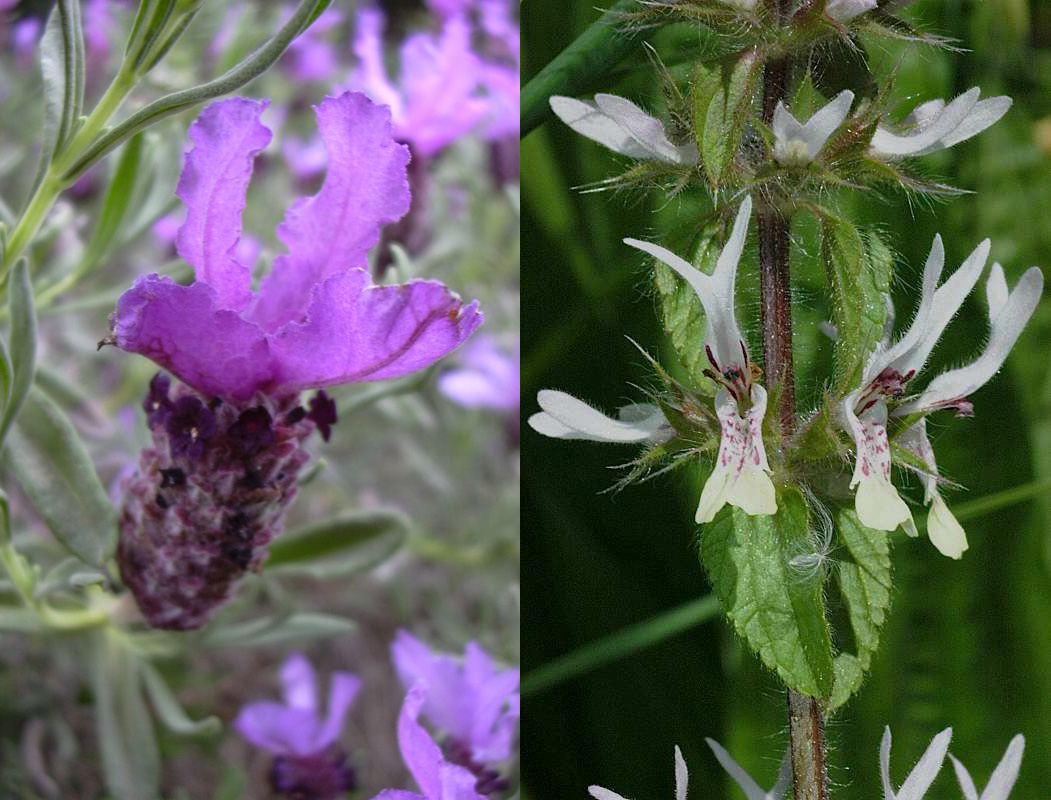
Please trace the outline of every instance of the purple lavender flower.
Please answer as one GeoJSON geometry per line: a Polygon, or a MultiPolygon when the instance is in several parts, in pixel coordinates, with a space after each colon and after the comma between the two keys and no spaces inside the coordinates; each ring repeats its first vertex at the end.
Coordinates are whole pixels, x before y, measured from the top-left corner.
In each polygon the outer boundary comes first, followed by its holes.
{"type": "Polygon", "coordinates": [[[403,685],[412,686],[421,680],[427,683],[427,698],[423,711],[431,722],[450,736],[449,751],[453,760],[492,780],[496,775],[484,766],[509,758],[520,709],[520,696],[518,692],[520,673],[518,669],[497,670],[492,660],[476,642],[469,642],[462,661],[452,655],[432,652],[425,644],[404,630],[399,630],[392,646],[394,662],[403,685]]]}
{"type": "Polygon", "coordinates": [[[270,131],[258,120],[267,103],[237,97],[208,106],[189,132],[194,143],[177,190],[188,211],[175,240],[178,253],[196,269],[197,281],[187,287],[155,274],[139,278],[120,299],[112,320],[112,344],[149,357],[181,380],[173,389],[163,376],[154,380],[144,405],[149,416],[154,443],[141,454],[139,471],[127,484],[117,556],[123,577],[149,624],[183,630],[204,625],[213,609],[230,599],[237,578],[262,566],[270,540],[282,531],[284,512],[296,493],[296,476],[309,457],[301,444],[318,427],[326,440],[336,417],[334,404],[320,391],[307,414],[299,404],[299,392],[306,388],[395,377],[425,367],[460,345],[482,323],[476,302],[466,306],[441,283],[417,280],[404,285],[373,286],[364,265],[382,225],[404,215],[409,203],[405,148],[394,143],[388,112],[356,92],[325,100],[317,109],[319,126],[330,155],[330,167],[318,195],[295,202],[277,232],[290,251],[280,256],[256,293],[251,288],[251,269],[238,258],[242,209],[255,155],[270,141],[270,131]],[[184,477],[179,485],[164,486],[173,469],[184,477]]]}
{"type": "Polygon", "coordinates": [[[361,687],[361,679],[352,673],[336,672],[331,675],[327,715],[322,719],[318,705],[318,688],[313,667],[303,655],[294,652],[281,668],[281,678],[284,685],[284,704],[264,701],[250,704],[242,708],[233,725],[251,744],[275,754],[269,775],[273,790],[304,800],[331,800],[356,787],[354,771],[347,762],[346,754],[336,745],[346,715],[361,687]]]}
{"type": "Polygon", "coordinates": [[[390,80],[384,63],[382,34],[385,22],[382,12],[377,9],[365,8],[358,13],[354,50],[361,63],[351,80],[351,86],[365,90],[375,101],[390,106],[396,139],[410,144],[413,150],[426,157],[435,155],[451,142],[473,130],[483,121],[490,108],[482,93],[482,63],[471,49],[471,31],[468,22],[460,15],[445,20],[440,35],[419,32],[406,39],[401,48],[401,73],[396,83],[390,80]]]}
{"type": "MultiPolygon", "coordinates": [[[[344,14],[334,6],[330,6],[311,26],[292,42],[282,57],[281,66],[290,77],[298,81],[325,81],[332,77],[340,67],[338,52],[332,43],[325,39],[325,34],[342,24],[345,20],[344,14]]],[[[285,9],[282,24],[291,17],[294,10],[290,7],[285,9]]]]}
{"type": "Polygon", "coordinates": [[[375,796],[372,800],[486,800],[485,793],[475,787],[479,779],[469,770],[462,766],[446,761],[440,748],[417,720],[420,711],[427,699],[428,688],[426,682],[420,681],[412,686],[405,699],[398,721],[398,740],[403,759],[420,788],[423,794],[401,790],[388,789],[375,796]]]}

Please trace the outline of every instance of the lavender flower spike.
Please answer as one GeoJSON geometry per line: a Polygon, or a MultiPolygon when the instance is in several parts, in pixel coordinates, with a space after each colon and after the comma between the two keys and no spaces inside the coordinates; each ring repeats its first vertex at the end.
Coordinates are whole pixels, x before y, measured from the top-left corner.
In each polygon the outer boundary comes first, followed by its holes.
{"type": "Polygon", "coordinates": [[[293,203],[277,233],[290,252],[279,257],[257,293],[250,291],[251,271],[234,256],[240,236],[240,216],[255,154],[270,140],[270,131],[258,121],[267,102],[234,97],[208,106],[190,130],[195,146],[188,156],[178,193],[187,205],[187,219],[178,236],[178,252],[194,267],[198,280],[187,288],[155,273],[139,279],[120,299],[113,320],[114,342],[123,349],[145,355],[203,394],[243,402],[258,390],[272,396],[298,392],[304,388],[389,378],[424,368],[460,345],[483,321],[475,303],[466,306],[441,283],[417,280],[401,286],[372,286],[366,267],[366,252],[378,241],[381,226],[402,216],[410,205],[406,177],[407,150],[394,142],[388,111],[357,92],[326,98],[315,110],[331,163],[319,194],[293,203]]]}
{"type": "Polygon", "coordinates": [[[464,767],[450,763],[445,760],[439,747],[417,720],[422,707],[427,699],[427,684],[423,680],[413,685],[406,696],[398,721],[398,739],[401,752],[405,762],[423,793],[392,789],[384,790],[372,800],[487,800],[476,788],[476,776],[464,767]]]}
{"type": "Polygon", "coordinates": [[[433,724],[447,732],[453,738],[450,746],[454,759],[465,766],[480,769],[482,765],[504,760],[510,755],[515,728],[519,716],[520,698],[518,691],[520,673],[518,669],[498,670],[489,655],[475,642],[468,642],[463,660],[447,654],[433,652],[421,641],[404,630],[399,630],[392,647],[395,665],[403,684],[410,688],[422,679],[428,684],[427,701],[422,710],[433,724]]]}
{"type": "Polygon", "coordinates": [[[249,704],[242,709],[233,725],[251,744],[275,754],[269,778],[274,790],[307,800],[331,800],[356,787],[354,773],[346,761],[346,756],[335,744],[339,737],[345,716],[361,688],[361,679],[350,673],[336,672],[331,675],[327,714],[322,719],[318,706],[318,690],[313,667],[303,655],[294,652],[281,668],[281,678],[284,685],[284,704],[266,701],[249,704]]]}

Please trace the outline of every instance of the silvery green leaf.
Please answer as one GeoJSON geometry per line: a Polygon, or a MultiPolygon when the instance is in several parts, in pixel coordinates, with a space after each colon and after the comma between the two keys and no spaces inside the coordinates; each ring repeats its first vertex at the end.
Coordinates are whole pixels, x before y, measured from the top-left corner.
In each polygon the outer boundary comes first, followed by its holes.
{"type": "Polygon", "coordinates": [[[40,182],[54,156],[76,129],[83,109],[84,81],[84,47],[79,0],[59,0],[48,19],[40,47],[43,82],[44,109],[40,149],[41,159],[35,186],[40,182]]]}
{"type": "Polygon", "coordinates": [[[131,202],[140,172],[144,143],[144,134],[139,134],[129,139],[122,151],[105,194],[95,230],[81,262],[92,266],[108,252],[131,208],[131,202]]]}
{"type": "Polygon", "coordinates": [[[116,542],[117,516],[100,481],[87,451],[69,420],[57,405],[38,388],[32,387],[21,413],[11,431],[3,462],[14,476],[57,539],[71,552],[90,565],[99,566],[112,554],[116,542]]]}
{"type": "Polygon", "coordinates": [[[37,633],[45,631],[47,627],[36,613],[24,608],[18,608],[2,607],[0,611],[0,631],[5,631],[19,633],[37,633]]]}
{"type": "Polygon", "coordinates": [[[153,707],[159,720],[172,732],[185,736],[208,735],[216,733],[222,728],[218,717],[210,716],[198,721],[192,720],[186,713],[159,672],[146,661],[138,660],[137,665],[153,707]]]}
{"type": "Polygon", "coordinates": [[[405,540],[410,523],[403,513],[386,509],[376,509],[348,513],[283,534],[270,546],[270,555],[265,565],[267,573],[278,575],[306,575],[316,578],[342,577],[373,568],[396,552],[405,540]]]}
{"type": "Polygon", "coordinates": [[[354,622],[345,618],[328,614],[303,612],[282,616],[269,616],[246,622],[234,624],[208,631],[202,639],[205,645],[216,649],[257,647],[318,638],[327,638],[347,633],[354,629],[354,622]]]}
{"type": "Polygon", "coordinates": [[[140,677],[130,654],[104,631],[96,635],[92,675],[99,748],[102,756],[103,773],[107,789],[118,800],[155,800],[159,797],[160,761],[155,735],[142,692],[140,677]]]}
{"type": "Polygon", "coordinates": [[[291,43],[329,4],[332,0],[302,0],[289,20],[267,43],[226,73],[211,81],[196,87],[171,93],[149,104],[96,138],[62,176],[63,181],[72,181],[104,155],[131,136],[163,119],[239,89],[258,77],[277,61],[291,43]]]}
{"type": "Polygon", "coordinates": [[[27,260],[21,257],[12,273],[9,290],[9,303],[11,358],[5,350],[3,354],[4,367],[10,370],[9,386],[5,389],[5,401],[0,421],[0,447],[2,447],[8,433],[26,398],[32,384],[35,370],[36,344],[36,319],[32,287],[27,260]]]}

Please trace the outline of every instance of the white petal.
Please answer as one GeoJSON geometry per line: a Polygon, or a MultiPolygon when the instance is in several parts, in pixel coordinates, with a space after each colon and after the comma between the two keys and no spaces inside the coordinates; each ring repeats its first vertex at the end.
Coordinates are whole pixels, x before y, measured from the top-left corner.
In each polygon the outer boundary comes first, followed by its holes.
{"type": "Polygon", "coordinates": [[[596,800],[628,800],[623,796],[603,787],[593,785],[588,787],[589,794],[596,800]]]}
{"type": "Polygon", "coordinates": [[[595,101],[599,110],[626,130],[648,155],[647,157],[672,163],[682,163],[682,155],[679,148],[672,144],[667,137],[665,129],[661,121],[645,112],[629,100],[612,94],[596,94],[595,101]]]}
{"type": "Polygon", "coordinates": [[[944,407],[969,395],[986,383],[1000,368],[1038,305],[1043,289],[1043,276],[1039,268],[1031,267],[1023,276],[1000,311],[992,321],[990,338],[983,353],[971,364],[942,374],[935,378],[918,398],[899,407],[895,413],[904,414],[944,407]]]}
{"type": "Polygon", "coordinates": [[[792,115],[783,102],[779,101],[775,109],[771,125],[771,129],[775,139],[774,153],[780,162],[788,160],[789,153],[788,146],[791,141],[804,141],[804,126],[792,115]]]}
{"type": "Polygon", "coordinates": [[[679,747],[675,746],[675,770],[676,800],[686,800],[688,787],[688,769],[679,747]]]}
{"type": "Polygon", "coordinates": [[[699,524],[705,524],[712,521],[720,509],[726,504],[730,489],[731,474],[729,469],[717,466],[711,473],[702,490],[695,516],[695,522],[699,524]]]}
{"type": "Polygon", "coordinates": [[[873,477],[861,481],[856,492],[855,505],[859,520],[868,527],[878,530],[893,531],[900,525],[905,525],[911,518],[911,512],[890,481],[880,477],[873,477]]]}
{"type": "Polygon", "coordinates": [[[926,432],[926,419],[923,418],[909,428],[898,435],[897,440],[904,448],[921,460],[927,469],[928,473],[918,472],[921,481],[925,489],[925,503],[930,504],[937,495],[937,480],[938,470],[934,452],[926,432]]]}
{"type": "Polygon", "coordinates": [[[934,737],[930,744],[913,769],[897,794],[897,800],[921,800],[924,796],[940,770],[947,752],[952,734],[952,728],[947,728],[934,737]]]}
{"type": "Polygon", "coordinates": [[[913,346],[899,356],[891,365],[902,374],[912,371],[919,373],[941,335],[975,285],[983,270],[991,247],[991,241],[986,239],[977,246],[962,264],[934,293],[927,318],[919,336],[913,346]]]}
{"type": "Polygon", "coordinates": [[[566,393],[552,390],[543,390],[538,393],[538,403],[546,414],[537,414],[530,417],[529,424],[540,433],[557,438],[580,439],[617,443],[628,443],[644,441],[652,437],[663,423],[654,416],[638,422],[627,422],[611,419],[582,401],[566,393]]]}
{"type": "MultiPolygon", "coordinates": [[[[848,115],[855,95],[847,89],[838,94],[835,98],[813,114],[804,127],[804,139],[807,144],[809,154],[811,158],[815,157],[835,130],[839,128],[848,115]]],[[[875,5],[874,0],[861,0],[866,3],[871,2],[875,5]]]]}
{"type": "Polygon", "coordinates": [[[1018,777],[1025,746],[1025,738],[1019,733],[1011,741],[1002,759],[996,768],[981,796],[981,800],[1006,800],[1018,777]]]}
{"type": "Polygon", "coordinates": [[[959,784],[965,800],[979,800],[979,796],[972,778],[964,765],[950,753],[949,757],[952,761],[957,778],[959,784]]]}
{"type": "Polygon", "coordinates": [[[882,127],[878,127],[872,139],[871,148],[874,155],[894,157],[921,154],[937,148],[939,141],[958,127],[977,104],[980,90],[976,87],[956,98],[928,123],[907,134],[896,134],[882,127]]]}
{"type": "Polygon", "coordinates": [[[947,148],[972,137],[983,131],[998,121],[1005,115],[1012,105],[1012,99],[1007,96],[998,96],[980,101],[954,130],[940,141],[941,148],[947,148]]]}
{"type": "Polygon", "coordinates": [[[834,19],[842,23],[846,23],[863,13],[873,9],[877,6],[877,0],[830,0],[826,6],[826,13],[834,19]]]}
{"type": "Polygon", "coordinates": [[[939,552],[948,557],[958,560],[968,548],[965,531],[940,496],[936,494],[931,505],[928,517],[927,528],[928,536],[931,542],[939,552]]]}
{"type": "Polygon", "coordinates": [[[994,320],[1006,305],[1009,296],[1009,292],[1004,272],[1001,264],[995,262],[992,267],[986,283],[986,292],[988,304],[988,317],[994,320]]]}
{"type": "Polygon", "coordinates": [[[884,793],[884,800],[896,800],[890,779],[889,770],[889,760],[892,738],[889,726],[885,726],[885,730],[881,742],[879,758],[881,776],[884,793]]]}
{"type": "Polygon", "coordinates": [[[859,418],[854,412],[856,392],[846,398],[841,408],[841,414],[855,440],[856,462],[850,486],[856,488],[855,507],[860,521],[868,527],[880,530],[891,531],[911,519],[911,513],[890,481],[891,459],[886,427],[887,409],[882,401],[878,401],[859,418]]]}
{"type": "Polygon", "coordinates": [[[782,759],[777,779],[774,785],[766,795],[764,800],[783,800],[784,795],[788,788],[792,777],[791,766],[791,752],[789,747],[786,751],[782,759]]]}
{"type": "Polygon", "coordinates": [[[745,467],[740,473],[736,481],[731,483],[727,497],[727,503],[743,510],[747,514],[752,516],[776,514],[777,509],[775,488],[770,477],[761,469],[745,467]]]}
{"type": "Polygon", "coordinates": [[[566,124],[576,132],[599,143],[613,151],[637,159],[651,158],[650,152],[643,148],[622,124],[606,115],[594,105],[570,97],[552,96],[549,101],[552,111],[566,124]]]}
{"type": "Polygon", "coordinates": [[[746,796],[747,800],[766,800],[766,794],[752,778],[729,754],[719,743],[710,738],[705,738],[706,742],[719,762],[734,781],[739,786],[746,796]]]}

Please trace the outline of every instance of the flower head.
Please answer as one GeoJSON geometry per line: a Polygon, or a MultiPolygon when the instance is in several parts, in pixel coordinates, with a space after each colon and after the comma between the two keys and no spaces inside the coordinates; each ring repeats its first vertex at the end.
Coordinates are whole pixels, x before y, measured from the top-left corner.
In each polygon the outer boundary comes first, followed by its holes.
{"type": "MultiPolygon", "coordinates": [[[[1038,303],[1043,285],[1043,274],[1035,267],[1026,272],[1013,292],[1009,292],[1000,264],[994,264],[987,282],[991,331],[985,350],[972,364],[938,375],[920,394],[906,396],[907,388],[922,369],[940,337],[977,282],[987,261],[991,243],[983,241],[944,283],[939,284],[944,262],[944,247],[940,237],[935,237],[924,271],[920,304],[908,330],[893,344],[887,339],[871,354],[865,366],[860,386],[845,397],[840,408],[840,422],[855,440],[856,458],[851,487],[857,487],[856,508],[860,521],[868,527],[890,531],[901,525],[914,532],[910,511],[891,482],[892,455],[888,433],[888,418],[921,415],[952,407],[966,415],[972,411],[968,396],[991,378],[1000,368],[1038,303]]],[[[931,506],[927,530],[932,542],[945,555],[958,559],[967,548],[964,532],[938,494],[938,471],[922,417],[900,434],[900,443],[927,467],[921,474],[925,488],[925,502],[931,506]]]]}
{"type": "Polygon", "coordinates": [[[479,766],[507,759],[510,754],[514,734],[519,715],[520,697],[518,693],[520,674],[518,669],[498,670],[489,655],[475,642],[468,643],[462,660],[448,654],[434,652],[406,631],[400,630],[392,646],[395,665],[404,686],[411,687],[422,681],[428,684],[423,712],[434,725],[448,733],[451,738],[451,749],[462,753],[479,766]]]}
{"type": "Polygon", "coordinates": [[[476,787],[478,779],[475,774],[463,766],[446,761],[439,746],[418,722],[418,716],[427,700],[428,688],[426,682],[419,681],[408,691],[398,719],[398,740],[403,759],[420,788],[421,793],[392,789],[386,790],[375,796],[372,800],[487,800],[476,787]]]}
{"type": "Polygon", "coordinates": [[[964,765],[950,753],[949,757],[953,764],[957,778],[964,796],[964,800],[1007,800],[1018,776],[1025,747],[1025,738],[1019,733],[1011,740],[1004,755],[992,774],[984,791],[979,796],[973,780],[964,765]]]}
{"type": "Polygon", "coordinates": [[[425,157],[435,155],[453,141],[475,129],[490,113],[490,106],[483,94],[483,64],[471,48],[471,29],[465,17],[454,16],[445,20],[440,34],[416,33],[406,39],[401,48],[400,56],[401,73],[396,81],[391,80],[385,68],[382,37],[385,20],[382,11],[364,7],[358,14],[353,47],[361,63],[351,78],[351,85],[364,91],[377,102],[390,106],[396,140],[411,144],[414,151],[425,157]]]}
{"type": "Polygon", "coordinates": [[[366,253],[379,239],[380,227],[404,214],[410,201],[406,179],[407,150],[393,141],[388,112],[357,92],[326,98],[316,109],[322,136],[329,151],[330,165],[319,194],[294,202],[277,234],[289,251],[279,257],[257,291],[251,290],[252,271],[236,257],[246,190],[255,156],[270,140],[270,131],[258,121],[267,102],[235,97],[208,105],[189,131],[193,143],[177,190],[188,211],[177,238],[178,253],[195,268],[197,280],[187,287],[155,274],[139,278],[120,298],[113,321],[113,341],[123,349],[145,355],[200,392],[242,402],[258,390],[273,395],[295,393],[305,388],[396,377],[426,366],[459,346],[482,323],[476,302],[466,306],[439,282],[418,280],[402,285],[373,286],[366,268],[366,253]]]}
{"type": "Polygon", "coordinates": [[[699,158],[696,144],[675,145],[669,139],[662,123],[625,98],[610,94],[597,94],[592,103],[557,95],[550,98],[550,105],[555,115],[576,132],[593,140],[613,151],[634,159],[663,161],[675,164],[695,164],[699,158]]]}
{"type": "Polygon", "coordinates": [[[702,492],[695,519],[700,523],[710,522],[722,506],[729,503],[752,515],[768,515],[776,512],[776,498],[762,438],[762,426],[767,404],[767,391],[756,381],[757,371],[750,360],[747,348],[736,319],[734,297],[737,268],[745,242],[752,201],[747,196],[738,211],[730,237],[719,256],[713,274],[708,276],[663,247],[634,239],[624,239],[625,243],[650,254],[677,272],[693,287],[704,308],[707,322],[703,345],[712,368],[707,374],[721,387],[715,398],[715,408],[721,427],[720,447],[715,466],[702,492]]]}
{"type": "Polygon", "coordinates": [[[331,675],[327,713],[322,718],[319,706],[319,693],[313,667],[303,655],[294,652],[280,669],[284,690],[284,704],[266,701],[252,703],[242,708],[233,725],[251,744],[275,754],[270,776],[274,790],[313,800],[331,800],[354,787],[354,775],[343,754],[335,745],[341,733],[345,716],[361,687],[361,680],[352,673],[336,672],[331,675]]]}
{"type": "Polygon", "coordinates": [[[920,156],[951,147],[980,133],[1004,116],[1012,104],[1011,97],[999,96],[979,101],[980,89],[974,87],[947,104],[941,99],[933,100],[917,106],[905,121],[901,132],[895,132],[882,126],[878,126],[871,140],[870,153],[877,158],[892,159],[910,156],[920,156]]]}
{"type": "Polygon", "coordinates": [[[840,127],[849,114],[854,95],[850,90],[844,90],[822,108],[813,114],[805,124],[798,121],[788,110],[782,102],[777,103],[771,127],[775,137],[774,156],[777,161],[783,164],[806,164],[814,160],[831,135],[840,127]]]}

